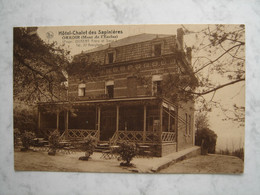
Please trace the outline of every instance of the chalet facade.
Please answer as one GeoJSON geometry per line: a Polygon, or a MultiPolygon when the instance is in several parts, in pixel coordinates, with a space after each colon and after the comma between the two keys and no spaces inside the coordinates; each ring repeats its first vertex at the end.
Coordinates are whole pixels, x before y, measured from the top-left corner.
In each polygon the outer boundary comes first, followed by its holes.
{"type": "Polygon", "coordinates": [[[49,103],[38,103],[39,114],[38,127],[41,131],[46,131],[54,129],[59,129],[65,139],[78,139],[83,138],[89,135],[95,136],[99,141],[108,141],[113,144],[122,141],[128,141],[143,144],[154,145],[158,151],[158,157],[193,146],[195,141],[194,136],[194,101],[181,102],[177,100],[178,94],[170,93],[170,88],[164,88],[165,83],[170,75],[184,74],[183,77],[194,77],[191,66],[191,51],[188,47],[185,53],[183,46],[183,33],[182,29],[177,29],[177,35],[168,35],[142,34],[125,38],[99,47],[80,54],[75,57],[68,73],[68,100],[63,102],[49,103]],[[48,112],[48,107],[57,107],[57,113],[52,113],[48,112]]]}

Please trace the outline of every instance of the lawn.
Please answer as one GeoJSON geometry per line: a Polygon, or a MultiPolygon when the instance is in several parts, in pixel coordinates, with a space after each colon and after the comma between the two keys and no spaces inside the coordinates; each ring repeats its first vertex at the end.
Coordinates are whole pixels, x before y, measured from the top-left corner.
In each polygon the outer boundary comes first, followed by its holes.
{"type": "Polygon", "coordinates": [[[76,172],[111,172],[115,173],[120,172],[120,173],[125,172],[130,172],[130,171],[119,166],[120,162],[115,159],[108,159],[110,160],[101,159],[101,153],[94,153],[88,161],[84,161],[78,160],[79,157],[84,155],[84,152],[77,152],[70,154],[66,154],[58,153],[54,156],[47,155],[47,152],[37,151],[38,152],[33,151],[29,151],[25,152],[15,151],[14,154],[14,167],[16,171],[53,171],[76,172]]]}
{"type": "Polygon", "coordinates": [[[188,159],[178,162],[171,166],[167,168],[160,171],[160,173],[192,173],[219,174],[223,173],[224,174],[238,174],[243,173],[244,164],[242,160],[238,158],[239,157],[224,155],[210,154],[208,155],[201,155],[188,159]]]}

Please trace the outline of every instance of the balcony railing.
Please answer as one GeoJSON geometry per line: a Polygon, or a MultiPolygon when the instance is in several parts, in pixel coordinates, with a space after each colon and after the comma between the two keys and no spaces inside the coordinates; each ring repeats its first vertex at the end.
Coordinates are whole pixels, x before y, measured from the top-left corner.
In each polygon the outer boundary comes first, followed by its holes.
{"type": "Polygon", "coordinates": [[[161,136],[162,142],[175,142],[176,140],[176,136],[175,132],[162,132],[161,136]]]}
{"type": "MultiPolygon", "coordinates": [[[[110,140],[111,144],[115,144],[117,142],[126,141],[133,142],[137,142],[142,143],[140,142],[152,143],[156,143],[160,142],[160,132],[146,131],[145,133],[142,131],[117,131],[119,132],[115,132],[113,136],[110,140]]],[[[162,132],[161,137],[161,141],[164,142],[176,142],[175,132],[162,132]]]]}
{"type": "Polygon", "coordinates": [[[66,133],[65,132],[66,139],[73,140],[78,140],[82,139],[82,140],[87,137],[90,136],[92,136],[98,139],[99,139],[99,132],[98,130],[94,130],[78,129],[68,129],[66,133]]]}

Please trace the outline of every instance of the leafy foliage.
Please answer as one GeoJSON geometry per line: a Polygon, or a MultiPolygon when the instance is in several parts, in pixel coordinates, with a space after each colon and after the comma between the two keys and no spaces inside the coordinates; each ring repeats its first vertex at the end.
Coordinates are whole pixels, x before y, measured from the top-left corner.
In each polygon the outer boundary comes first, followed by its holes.
{"type": "Polygon", "coordinates": [[[97,139],[95,137],[91,136],[87,136],[84,140],[82,144],[81,143],[81,148],[85,153],[85,158],[88,159],[93,153],[97,145],[97,139]]]}
{"type": "Polygon", "coordinates": [[[49,137],[49,142],[52,150],[54,151],[59,147],[60,139],[60,133],[57,129],[53,131],[49,137]]]}
{"type": "Polygon", "coordinates": [[[34,133],[29,131],[25,131],[22,135],[21,138],[22,144],[25,149],[28,150],[31,145],[33,144],[33,139],[35,138],[35,134],[34,133]]]}
{"type": "Polygon", "coordinates": [[[191,39],[195,40],[193,47],[193,61],[192,65],[195,75],[198,79],[198,88],[194,91],[184,90],[188,93],[193,94],[197,101],[198,110],[203,111],[210,111],[214,107],[220,108],[226,116],[226,119],[236,121],[243,125],[244,121],[244,105],[237,105],[232,108],[222,105],[221,101],[213,99],[218,91],[226,87],[239,83],[242,89],[245,79],[245,25],[217,25],[209,25],[205,26],[198,31],[191,30],[183,26],[185,34],[191,39]],[[207,99],[204,97],[208,95],[207,99]]]}
{"type": "Polygon", "coordinates": [[[101,74],[100,73],[100,72],[102,68],[100,64],[101,63],[92,62],[88,62],[85,57],[80,56],[76,56],[73,60],[69,65],[68,68],[68,72],[70,76],[75,76],[80,79],[93,79],[101,74]]]}
{"type": "Polygon", "coordinates": [[[125,164],[124,165],[128,166],[132,165],[130,163],[132,159],[136,156],[137,152],[135,144],[127,142],[124,142],[119,145],[118,151],[117,151],[123,161],[124,161],[126,162],[121,165],[125,164]]]}
{"type": "Polygon", "coordinates": [[[66,79],[65,73],[68,62],[68,54],[70,53],[58,46],[55,42],[50,44],[46,43],[42,40],[41,40],[37,34],[37,28],[31,28],[14,28],[14,45],[13,50],[14,64],[13,68],[14,76],[14,98],[22,101],[33,102],[46,100],[47,101],[64,98],[65,91],[66,87],[64,83],[66,79]]]}
{"type": "Polygon", "coordinates": [[[14,131],[14,144],[15,146],[18,145],[19,139],[21,135],[21,133],[18,128],[15,128],[14,131]]]}
{"type": "Polygon", "coordinates": [[[37,126],[37,114],[36,107],[33,105],[29,105],[22,102],[20,102],[16,101],[15,103],[14,101],[14,128],[18,128],[21,132],[21,133],[27,130],[31,131],[36,132],[37,126]]]}
{"type": "Polygon", "coordinates": [[[211,130],[207,128],[205,128],[197,130],[195,140],[195,145],[203,147],[202,148],[202,150],[206,150],[210,153],[215,153],[215,149],[217,138],[217,136],[214,131],[211,130]]]}
{"type": "Polygon", "coordinates": [[[197,130],[202,129],[209,128],[209,124],[208,117],[206,112],[202,113],[197,113],[195,117],[195,127],[197,130]]]}

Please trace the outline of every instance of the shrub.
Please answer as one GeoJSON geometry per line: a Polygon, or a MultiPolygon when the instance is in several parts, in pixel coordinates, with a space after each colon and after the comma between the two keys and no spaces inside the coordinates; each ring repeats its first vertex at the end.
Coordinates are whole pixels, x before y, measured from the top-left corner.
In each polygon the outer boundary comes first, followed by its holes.
{"type": "Polygon", "coordinates": [[[37,111],[36,106],[28,105],[26,103],[22,102],[15,101],[14,104],[14,124],[14,128],[18,128],[22,133],[29,130],[30,131],[35,131],[37,128],[37,111]]]}
{"type": "Polygon", "coordinates": [[[195,145],[200,146],[201,146],[202,152],[202,154],[213,153],[215,153],[216,142],[217,140],[217,135],[211,130],[207,128],[202,128],[204,129],[197,130],[195,141],[195,145]]]}
{"type": "Polygon", "coordinates": [[[225,150],[221,150],[218,152],[222,155],[230,155],[235,156],[243,160],[244,162],[244,148],[242,147],[233,151],[230,151],[227,147],[225,150]]]}
{"type": "Polygon", "coordinates": [[[56,131],[53,131],[49,137],[49,142],[51,150],[48,154],[50,155],[54,155],[56,154],[56,150],[59,146],[60,138],[60,134],[58,130],[54,130],[56,131]]]}
{"type": "Polygon", "coordinates": [[[244,162],[244,148],[242,148],[244,147],[240,148],[232,152],[232,155],[237,157],[243,160],[244,162]]]}
{"type": "Polygon", "coordinates": [[[33,143],[33,139],[35,138],[35,134],[32,132],[26,131],[22,134],[21,138],[22,144],[25,150],[28,150],[29,148],[33,143]]]}
{"type": "Polygon", "coordinates": [[[118,151],[117,151],[121,158],[121,159],[126,162],[124,162],[119,165],[124,166],[131,166],[132,164],[130,163],[132,159],[136,156],[137,152],[135,144],[126,142],[124,142],[119,145],[118,151]]]}
{"type": "Polygon", "coordinates": [[[14,131],[14,135],[13,133],[14,139],[14,144],[16,147],[19,143],[19,138],[21,137],[21,133],[18,128],[15,128],[14,131]]]}
{"type": "Polygon", "coordinates": [[[91,136],[87,136],[84,140],[80,147],[82,151],[83,150],[85,152],[85,156],[84,157],[80,157],[79,160],[88,160],[91,155],[93,154],[95,149],[97,145],[97,139],[95,137],[91,136]]]}

